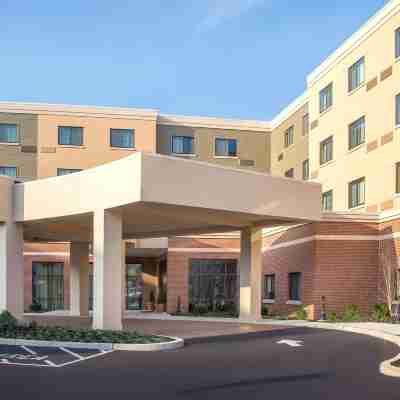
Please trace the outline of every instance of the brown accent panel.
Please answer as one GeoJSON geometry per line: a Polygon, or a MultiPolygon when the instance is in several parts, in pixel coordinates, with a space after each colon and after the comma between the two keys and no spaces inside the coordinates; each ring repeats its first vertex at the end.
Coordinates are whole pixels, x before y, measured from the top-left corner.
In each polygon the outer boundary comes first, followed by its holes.
{"type": "Polygon", "coordinates": [[[371,205],[366,208],[366,212],[371,213],[377,213],[378,211],[378,205],[371,205]]]}
{"type": "Polygon", "coordinates": [[[312,130],[318,127],[319,121],[317,120],[315,120],[311,123],[310,128],[312,130]]]}
{"type": "Polygon", "coordinates": [[[369,142],[367,145],[367,152],[370,152],[378,148],[378,140],[376,140],[369,142]]]}
{"type": "Polygon", "coordinates": [[[390,67],[381,72],[380,76],[380,80],[383,81],[389,77],[391,76],[393,71],[392,66],[390,66],[390,67]]]}
{"type": "Polygon", "coordinates": [[[381,211],[383,211],[387,210],[392,209],[394,208],[394,204],[393,200],[387,200],[389,201],[382,202],[381,205],[381,211]]]}
{"type": "Polygon", "coordinates": [[[382,136],[381,139],[381,146],[382,146],[388,143],[392,142],[394,137],[393,132],[389,132],[388,134],[382,136]]]}
{"type": "Polygon", "coordinates": [[[248,167],[255,166],[255,161],[253,160],[240,159],[240,166],[246,166],[248,167]]]}
{"type": "Polygon", "coordinates": [[[28,153],[37,153],[37,146],[31,145],[27,145],[25,146],[21,146],[21,152],[28,153]]]}
{"type": "Polygon", "coordinates": [[[375,87],[377,86],[378,82],[378,78],[376,77],[372,79],[367,83],[366,88],[367,91],[371,90],[375,87]]]}
{"type": "Polygon", "coordinates": [[[56,153],[56,147],[41,147],[41,153],[56,153]]]}
{"type": "Polygon", "coordinates": [[[279,153],[278,160],[278,161],[282,161],[284,156],[282,152],[280,155],[279,153]]]}
{"type": "Polygon", "coordinates": [[[311,179],[315,179],[318,178],[318,170],[314,170],[316,171],[312,171],[311,174],[311,179]]]}

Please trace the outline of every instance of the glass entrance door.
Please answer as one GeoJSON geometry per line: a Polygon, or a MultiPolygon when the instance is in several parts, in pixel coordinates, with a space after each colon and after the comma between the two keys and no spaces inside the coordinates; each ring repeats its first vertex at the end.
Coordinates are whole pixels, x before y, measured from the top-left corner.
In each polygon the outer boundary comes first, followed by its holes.
{"type": "Polygon", "coordinates": [[[126,310],[139,310],[143,309],[143,301],[144,287],[142,274],[143,272],[143,264],[126,264],[126,310]]]}

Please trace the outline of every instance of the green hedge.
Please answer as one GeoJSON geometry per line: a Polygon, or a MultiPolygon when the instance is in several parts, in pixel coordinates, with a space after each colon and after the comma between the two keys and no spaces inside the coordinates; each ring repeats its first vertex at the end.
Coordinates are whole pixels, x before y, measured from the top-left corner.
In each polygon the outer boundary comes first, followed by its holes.
{"type": "Polygon", "coordinates": [[[172,341],[173,339],[159,336],[143,335],[136,332],[87,329],[75,329],[60,327],[46,327],[38,326],[36,323],[24,324],[19,323],[9,312],[5,311],[0,314],[0,338],[15,339],[41,340],[50,341],[80,342],[89,343],[117,343],[136,344],[159,343],[172,341]]]}

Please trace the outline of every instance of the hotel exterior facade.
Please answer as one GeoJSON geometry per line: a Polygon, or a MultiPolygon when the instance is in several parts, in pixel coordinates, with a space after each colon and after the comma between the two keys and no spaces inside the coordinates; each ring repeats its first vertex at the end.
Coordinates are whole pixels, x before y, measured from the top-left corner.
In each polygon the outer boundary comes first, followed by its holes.
{"type": "MultiPolygon", "coordinates": [[[[364,315],[370,314],[375,304],[383,301],[382,274],[382,258],[399,267],[400,224],[400,0],[391,0],[375,15],[307,77],[307,90],[272,121],[250,121],[165,115],[153,110],[144,110],[39,104],[0,103],[0,172],[18,183],[16,198],[28,198],[33,181],[59,182],[114,163],[139,153],[179,158],[179,171],[193,168],[193,182],[206,179],[198,162],[217,167],[203,172],[219,177],[217,185],[230,187],[228,171],[236,170],[241,172],[236,189],[238,197],[247,196],[262,200],[264,188],[246,194],[240,184],[243,174],[250,179],[264,175],[280,178],[274,185],[298,182],[301,187],[291,192],[280,188],[276,202],[283,204],[277,213],[251,223],[261,231],[249,234],[247,245],[251,247],[256,239],[261,253],[257,295],[272,313],[290,313],[304,306],[310,319],[320,317],[323,303],[328,312],[342,313],[349,304],[356,304],[364,315]],[[295,196],[299,193],[298,208],[307,209],[307,213],[289,216],[283,196],[295,196]],[[318,187],[318,206],[302,195],[304,190],[314,191],[318,187]],[[319,210],[316,214],[308,209],[310,205],[319,210]]],[[[210,212],[210,229],[193,223],[191,214],[167,212],[158,214],[174,229],[163,230],[157,223],[157,212],[153,210],[148,222],[156,226],[145,234],[125,235],[122,294],[123,308],[129,310],[155,309],[171,313],[180,312],[237,310],[242,295],[241,274],[246,235],[233,228],[246,226],[236,220],[225,224],[210,212]]],[[[68,309],[74,314],[83,314],[92,307],[96,291],[92,279],[96,252],[92,239],[76,240],[71,221],[62,226],[63,233],[70,229],[71,237],[61,235],[56,221],[41,225],[28,218],[29,207],[24,205],[24,258],[24,311],[68,309]],[[88,263],[87,268],[75,269],[76,264],[88,263]]],[[[77,179],[76,186],[60,185],[57,193],[73,201],[83,196],[77,179]],[[69,188],[79,188],[72,194],[69,188]]],[[[197,197],[200,205],[193,204],[193,210],[201,208],[212,194],[213,186],[198,185],[197,197]]],[[[168,174],[174,174],[174,163],[158,184],[161,195],[174,187],[168,185],[168,174]]],[[[44,209],[53,210],[55,199],[51,196],[40,203],[44,209]]],[[[113,188],[104,180],[104,194],[113,188]]],[[[123,178],[128,186],[130,174],[123,178]]]]}

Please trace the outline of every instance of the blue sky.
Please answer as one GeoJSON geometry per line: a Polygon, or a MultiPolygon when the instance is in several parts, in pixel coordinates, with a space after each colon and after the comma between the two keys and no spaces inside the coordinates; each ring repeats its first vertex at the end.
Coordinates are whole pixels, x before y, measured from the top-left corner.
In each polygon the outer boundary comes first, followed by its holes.
{"type": "Polygon", "coordinates": [[[58,103],[122,106],[158,109],[165,113],[229,117],[267,120],[273,117],[292,100],[304,91],[306,75],[384,4],[385,0],[333,0],[328,2],[316,0],[113,0],[0,0],[0,101],[34,101],[58,103]]]}

